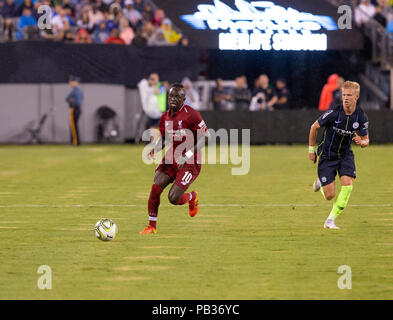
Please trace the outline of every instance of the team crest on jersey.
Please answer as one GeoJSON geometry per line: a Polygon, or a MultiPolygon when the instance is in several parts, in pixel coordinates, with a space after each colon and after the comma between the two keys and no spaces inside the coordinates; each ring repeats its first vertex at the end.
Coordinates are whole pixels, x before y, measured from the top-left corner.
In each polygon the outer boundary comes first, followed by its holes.
{"type": "Polygon", "coordinates": [[[359,127],[359,123],[358,122],[354,122],[353,124],[353,128],[356,129],[359,127]]]}
{"type": "Polygon", "coordinates": [[[182,120],[179,120],[178,123],[178,127],[179,129],[182,128],[182,120]]]}

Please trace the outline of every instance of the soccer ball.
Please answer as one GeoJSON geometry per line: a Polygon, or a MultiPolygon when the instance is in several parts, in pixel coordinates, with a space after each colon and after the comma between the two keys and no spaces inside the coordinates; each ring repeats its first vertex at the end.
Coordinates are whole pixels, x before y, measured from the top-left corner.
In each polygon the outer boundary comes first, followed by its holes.
{"type": "Polygon", "coordinates": [[[118,233],[118,228],[116,224],[112,220],[105,218],[99,220],[96,224],[94,229],[96,237],[100,240],[105,241],[109,241],[114,239],[118,233]]]}

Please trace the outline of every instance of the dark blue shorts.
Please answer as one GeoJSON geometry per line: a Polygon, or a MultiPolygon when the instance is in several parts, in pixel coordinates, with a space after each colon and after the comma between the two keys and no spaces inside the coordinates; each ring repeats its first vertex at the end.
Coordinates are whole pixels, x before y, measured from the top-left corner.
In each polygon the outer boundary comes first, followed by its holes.
{"type": "Polygon", "coordinates": [[[354,155],[352,151],[348,151],[343,158],[330,160],[322,156],[319,158],[318,167],[318,177],[321,182],[322,186],[326,186],[334,181],[337,173],[341,176],[348,176],[356,178],[356,170],[354,158],[354,155]]]}

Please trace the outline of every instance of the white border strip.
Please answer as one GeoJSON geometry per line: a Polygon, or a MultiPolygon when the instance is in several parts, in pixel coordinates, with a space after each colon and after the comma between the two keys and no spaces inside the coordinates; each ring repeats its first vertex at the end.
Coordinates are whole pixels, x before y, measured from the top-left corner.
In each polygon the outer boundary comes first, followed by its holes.
{"type": "MultiPolygon", "coordinates": [[[[147,207],[147,204],[140,205],[126,204],[71,204],[69,205],[65,204],[11,204],[7,205],[0,205],[0,208],[72,208],[95,207],[104,208],[117,207],[121,208],[140,207],[147,207]]],[[[200,204],[201,207],[324,207],[326,206],[331,207],[331,204],[322,205],[314,204],[271,204],[262,203],[258,204],[200,204]]],[[[348,207],[392,207],[392,204],[349,204],[348,207]]],[[[173,205],[165,205],[160,205],[160,207],[173,207],[173,205]]]]}

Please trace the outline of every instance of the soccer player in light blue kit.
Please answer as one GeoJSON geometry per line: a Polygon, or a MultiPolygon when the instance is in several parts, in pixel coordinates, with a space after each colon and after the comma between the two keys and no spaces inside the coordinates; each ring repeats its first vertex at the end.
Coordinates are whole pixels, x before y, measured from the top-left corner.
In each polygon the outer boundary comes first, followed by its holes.
{"type": "Polygon", "coordinates": [[[356,171],[354,157],[351,147],[352,141],[363,148],[369,146],[368,125],[368,119],[365,113],[357,104],[360,92],[360,86],[357,82],[346,81],[342,88],[342,99],[343,103],[325,112],[311,127],[309,137],[309,145],[308,158],[316,164],[318,154],[319,158],[318,167],[318,179],[314,182],[313,187],[314,191],[320,190],[326,200],[330,200],[334,199],[336,195],[335,178],[338,172],[341,185],[341,190],[334,202],[333,207],[324,225],[324,228],[331,229],[339,229],[335,224],[335,220],[347,205],[353,186],[353,182],[356,177],[356,171]],[[316,151],[315,145],[318,128],[325,127],[323,137],[316,151]]]}

